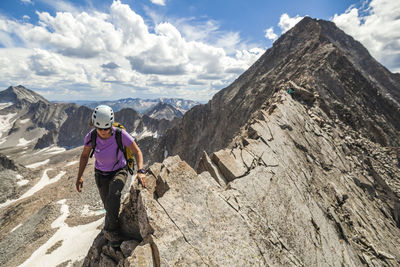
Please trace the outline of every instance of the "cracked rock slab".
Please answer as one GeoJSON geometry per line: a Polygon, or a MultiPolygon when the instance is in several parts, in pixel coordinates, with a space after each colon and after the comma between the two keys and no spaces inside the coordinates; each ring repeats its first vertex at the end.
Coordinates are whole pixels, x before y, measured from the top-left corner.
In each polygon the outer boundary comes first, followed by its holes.
{"type": "Polygon", "coordinates": [[[206,152],[203,152],[203,154],[202,158],[201,158],[197,169],[197,173],[199,174],[206,171],[210,173],[210,174],[216,181],[219,185],[225,187],[227,183],[224,176],[223,175],[218,168],[212,161],[209,157],[206,152]]]}
{"type": "Polygon", "coordinates": [[[155,200],[143,192],[143,201],[147,203],[146,211],[150,211],[148,223],[154,231],[151,235],[154,243],[158,250],[161,265],[170,266],[178,265],[193,266],[256,266],[263,263],[262,257],[241,216],[221,195],[222,190],[207,171],[199,175],[192,172],[187,172],[183,175],[183,171],[186,167],[178,157],[174,157],[175,165],[170,162],[168,168],[170,189],[161,198],[155,200]]]}
{"type": "Polygon", "coordinates": [[[232,181],[242,176],[247,172],[247,168],[244,166],[243,161],[239,158],[235,158],[230,152],[230,150],[226,149],[225,150],[221,150],[212,154],[211,158],[214,163],[219,167],[219,169],[222,173],[228,182],[232,181]]]}

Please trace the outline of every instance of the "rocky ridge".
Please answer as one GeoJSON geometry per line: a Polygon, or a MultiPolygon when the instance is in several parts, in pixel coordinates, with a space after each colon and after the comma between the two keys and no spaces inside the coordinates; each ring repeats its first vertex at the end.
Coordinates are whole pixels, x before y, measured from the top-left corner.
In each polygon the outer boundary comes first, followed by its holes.
{"type": "Polygon", "coordinates": [[[210,155],[203,154],[197,172],[177,156],[168,158],[149,167],[149,187],[145,190],[137,185],[131,188],[129,201],[125,203],[120,215],[125,233],[132,237],[132,241],[125,241],[118,252],[109,248],[102,234],[97,237],[84,262],[84,266],[180,266],[185,265],[212,266],[397,266],[400,262],[400,177],[398,152],[396,148],[382,146],[372,141],[342,122],[330,119],[317,104],[311,107],[304,104],[299,96],[293,98],[283,90],[276,93],[255,113],[229,146],[210,155]]]}
{"type": "Polygon", "coordinates": [[[338,119],[356,131],[361,132],[372,141],[387,146],[398,146],[400,142],[398,135],[400,128],[400,98],[399,93],[400,81],[397,75],[391,73],[374,59],[362,45],[339,29],[331,22],[306,17],[290,30],[280,37],[266,53],[235,81],[231,85],[217,93],[207,104],[196,106],[185,114],[180,125],[167,132],[157,145],[156,152],[148,162],[156,161],[161,162],[165,151],[170,155],[178,155],[195,168],[204,149],[209,154],[227,146],[254,112],[272,95],[279,90],[287,90],[292,87],[303,94],[303,102],[311,106],[315,100],[314,95],[319,97],[320,106],[331,119],[338,119]]]}

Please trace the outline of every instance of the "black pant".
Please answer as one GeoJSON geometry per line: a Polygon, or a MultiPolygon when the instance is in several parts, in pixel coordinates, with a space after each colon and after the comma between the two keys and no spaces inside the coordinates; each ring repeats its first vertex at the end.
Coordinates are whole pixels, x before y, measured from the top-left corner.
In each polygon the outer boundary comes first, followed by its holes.
{"type": "Polygon", "coordinates": [[[118,218],[120,206],[120,199],[122,190],[126,182],[128,176],[128,172],[126,168],[124,168],[119,170],[111,172],[103,172],[96,169],[95,172],[95,178],[96,182],[104,207],[106,211],[105,224],[104,229],[108,231],[115,231],[119,229],[119,223],[118,218]]]}

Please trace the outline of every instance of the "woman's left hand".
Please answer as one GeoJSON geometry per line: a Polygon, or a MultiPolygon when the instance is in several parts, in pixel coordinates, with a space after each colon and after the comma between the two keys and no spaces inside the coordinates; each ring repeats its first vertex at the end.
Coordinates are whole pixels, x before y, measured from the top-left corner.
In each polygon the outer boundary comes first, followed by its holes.
{"type": "Polygon", "coordinates": [[[144,187],[146,188],[146,175],[141,173],[139,173],[138,172],[137,177],[139,180],[139,181],[143,186],[144,187]]]}

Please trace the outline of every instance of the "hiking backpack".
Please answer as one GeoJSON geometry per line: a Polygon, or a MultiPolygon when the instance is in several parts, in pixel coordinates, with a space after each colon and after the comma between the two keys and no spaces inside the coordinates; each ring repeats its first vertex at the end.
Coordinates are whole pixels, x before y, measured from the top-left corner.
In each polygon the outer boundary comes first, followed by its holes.
{"type": "MultiPolygon", "coordinates": [[[[116,158],[118,158],[118,154],[120,150],[122,152],[127,163],[127,167],[130,174],[133,175],[134,164],[134,160],[133,153],[129,147],[127,147],[123,146],[122,141],[122,129],[126,130],[126,129],[122,124],[115,122],[114,122],[112,126],[116,127],[115,132],[115,136],[118,148],[117,147],[116,154],[116,158]]],[[[98,131],[94,130],[91,133],[91,137],[87,144],[91,143],[92,147],[91,153],[90,154],[90,158],[92,158],[96,147],[97,132],[98,131]]],[[[119,162],[117,161],[114,166],[114,168],[117,163],[119,162]]]]}

